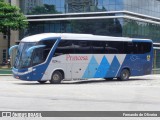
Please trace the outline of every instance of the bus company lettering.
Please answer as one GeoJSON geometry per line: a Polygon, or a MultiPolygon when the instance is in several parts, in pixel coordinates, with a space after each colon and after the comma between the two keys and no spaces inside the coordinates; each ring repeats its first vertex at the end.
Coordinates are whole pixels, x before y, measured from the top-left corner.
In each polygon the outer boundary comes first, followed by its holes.
{"type": "Polygon", "coordinates": [[[72,55],[66,55],[66,60],[69,61],[83,61],[88,60],[88,56],[84,56],[72,55]]]}

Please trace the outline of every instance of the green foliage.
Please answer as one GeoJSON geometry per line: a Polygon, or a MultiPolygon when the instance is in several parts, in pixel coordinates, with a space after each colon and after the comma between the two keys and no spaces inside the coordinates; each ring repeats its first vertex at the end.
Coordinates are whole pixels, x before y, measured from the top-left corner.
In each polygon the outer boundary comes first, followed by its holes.
{"type": "Polygon", "coordinates": [[[0,0],[0,32],[4,33],[8,33],[11,30],[17,30],[22,29],[27,27],[28,23],[26,20],[26,18],[23,14],[19,12],[20,9],[18,7],[14,6],[12,6],[8,3],[3,2],[3,0],[0,0]]]}
{"type": "Polygon", "coordinates": [[[37,6],[34,8],[33,8],[31,12],[27,14],[33,14],[31,15],[38,14],[53,14],[60,13],[56,10],[55,5],[51,5],[45,4],[42,6],[37,6]]]}

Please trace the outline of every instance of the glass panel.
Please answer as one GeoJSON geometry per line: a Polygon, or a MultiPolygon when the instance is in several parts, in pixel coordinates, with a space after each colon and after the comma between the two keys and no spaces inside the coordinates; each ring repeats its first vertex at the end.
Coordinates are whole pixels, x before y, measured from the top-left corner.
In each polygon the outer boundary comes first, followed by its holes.
{"type": "Polygon", "coordinates": [[[41,41],[37,44],[40,45],[45,45],[45,47],[42,47],[34,50],[33,55],[34,53],[33,59],[33,63],[32,64],[34,65],[44,62],[48,56],[50,51],[54,44],[56,40],[54,40],[50,39],[52,40],[47,40],[41,41]]]}
{"type": "Polygon", "coordinates": [[[24,68],[29,67],[31,64],[31,56],[28,57],[27,54],[27,50],[31,47],[35,45],[35,43],[20,43],[18,50],[17,57],[16,58],[15,67],[24,68]]]}
{"type": "Polygon", "coordinates": [[[32,1],[25,0],[21,0],[20,2],[20,6],[24,14],[52,14],[67,13],[86,12],[92,12],[114,10],[122,10],[122,9],[140,13],[149,15],[157,17],[159,17],[160,11],[160,1],[156,0],[30,0],[32,1]],[[139,9],[138,10],[136,9],[135,8],[135,7],[139,9]],[[110,6],[110,8],[107,7],[110,6]],[[132,8],[134,9],[129,9],[132,8]],[[149,12],[146,12],[147,11],[149,12]]]}
{"type": "Polygon", "coordinates": [[[103,4],[103,0],[98,0],[97,2],[98,6],[102,6],[103,4]]]}
{"type": "Polygon", "coordinates": [[[75,45],[75,53],[78,54],[91,54],[91,41],[76,41],[74,45],[75,45]]]}
{"type": "Polygon", "coordinates": [[[34,53],[34,57],[32,59],[32,64],[33,66],[38,64],[44,62],[44,59],[43,48],[39,48],[35,50],[34,53]]]}
{"type": "Polygon", "coordinates": [[[101,54],[105,53],[105,48],[104,50],[105,46],[105,43],[102,41],[100,41],[96,42],[98,41],[93,41],[92,43],[93,53],[96,54],[101,54]]]}
{"type": "Polygon", "coordinates": [[[60,42],[57,48],[56,49],[55,54],[54,52],[54,56],[59,56],[65,54],[74,54],[75,53],[74,48],[74,41],[68,40],[70,41],[63,40],[61,41],[60,42]]]}
{"type": "Polygon", "coordinates": [[[53,32],[57,33],[61,32],[72,33],[82,33],[100,35],[105,35],[118,36],[122,36],[122,28],[121,24],[122,20],[118,19],[101,19],[93,20],[95,19],[92,19],[88,20],[76,20],[55,22],[50,22],[48,21],[46,25],[46,22],[37,22],[36,26],[34,21],[33,24],[31,21],[30,26],[27,34],[31,35],[34,34],[43,33],[47,31],[48,32],[53,32]]]}
{"type": "Polygon", "coordinates": [[[113,0],[109,0],[109,4],[111,5],[115,5],[116,3],[115,2],[117,1],[113,0]]]}

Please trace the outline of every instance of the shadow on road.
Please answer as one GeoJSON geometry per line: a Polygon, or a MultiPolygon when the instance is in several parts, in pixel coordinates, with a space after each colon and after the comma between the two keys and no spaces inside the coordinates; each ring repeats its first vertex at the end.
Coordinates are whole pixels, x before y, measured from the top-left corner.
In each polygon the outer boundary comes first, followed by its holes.
{"type": "Polygon", "coordinates": [[[50,84],[50,82],[49,81],[45,82],[47,83],[41,84],[37,82],[33,82],[27,81],[23,83],[15,83],[13,84],[24,85],[66,85],[71,84],[69,85],[76,84],[90,84],[94,83],[98,84],[105,83],[118,83],[125,82],[140,81],[146,81],[155,80],[153,79],[149,79],[141,78],[139,79],[135,78],[131,78],[131,79],[124,81],[119,80],[115,79],[111,80],[107,79],[109,80],[100,79],[102,80],[75,80],[70,81],[68,80],[69,81],[66,80],[61,82],[63,83],[59,84],[50,84]]]}

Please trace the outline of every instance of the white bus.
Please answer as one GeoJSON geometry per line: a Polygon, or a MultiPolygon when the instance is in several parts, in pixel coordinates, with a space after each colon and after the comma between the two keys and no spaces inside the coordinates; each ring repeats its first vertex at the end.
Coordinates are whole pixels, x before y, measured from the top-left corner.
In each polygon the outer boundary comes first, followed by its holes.
{"type": "Polygon", "coordinates": [[[99,78],[110,79],[117,78],[121,80],[127,80],[131,76],[139,76],[144,75],[151,74],[152,69],[153,53],[153,49],[152,40],[146,39],[129,38],[119,37],[100,36],[96,35],[86,34],[57,33],[45,33],[43,34],[39,34],[27,37],[21,40],[20,44],[18,46],[18,50],[17,54],[13,68],[13,74],[15,78],[23,80],[32,81],[37,81],[40,83],[44,83],[49,80],[53,84],[59,83],[63,80],[68,79],[66,80],[78,79],[99,78]]]}

